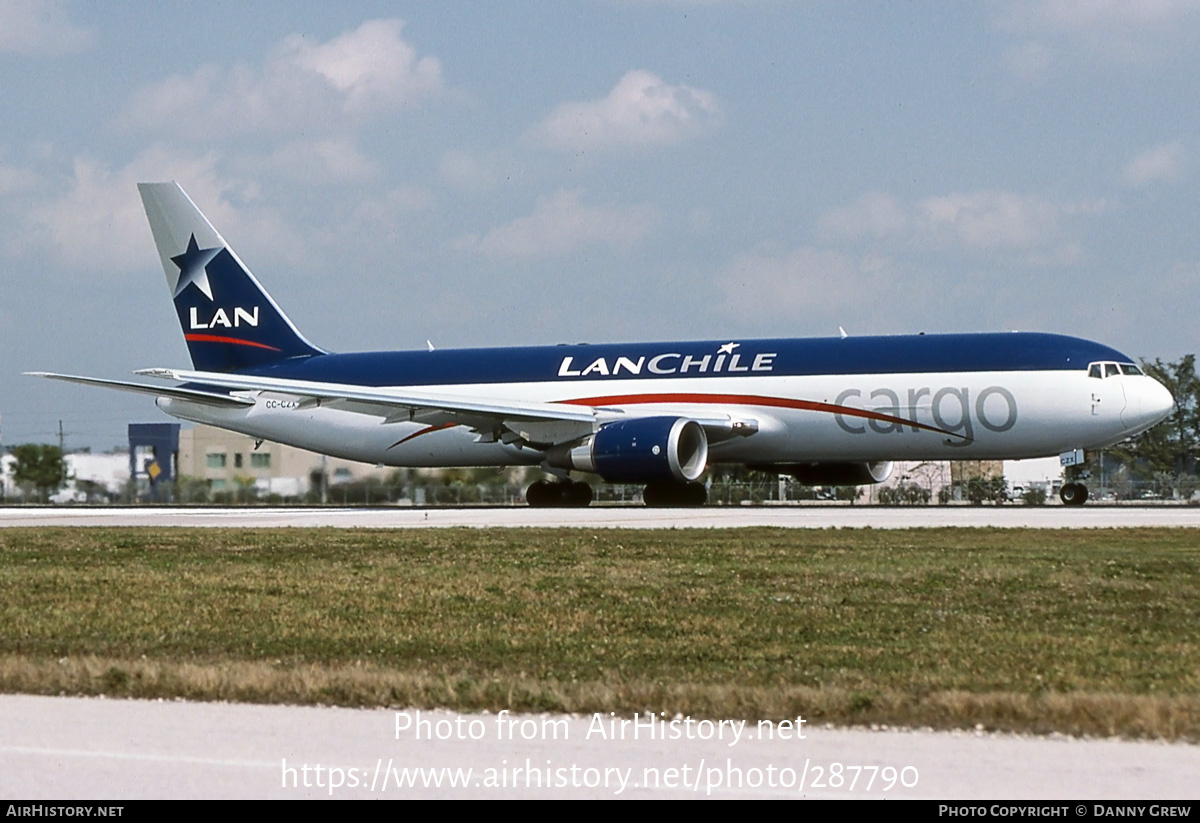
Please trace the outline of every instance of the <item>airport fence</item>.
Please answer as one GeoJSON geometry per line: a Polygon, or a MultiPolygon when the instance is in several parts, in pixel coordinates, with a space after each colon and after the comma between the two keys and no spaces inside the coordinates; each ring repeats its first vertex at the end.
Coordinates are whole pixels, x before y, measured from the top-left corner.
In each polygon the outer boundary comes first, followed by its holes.
{"type": "MultiPolygon", "coordinates": [[[[189,482],[150,491],[129,486],[120,493],[91,488],[86,496],[73,496],[50,501],[57,505],[128,505],[151,504],[245,506],[461,506],[520,506],[526,503],[524,492],[529,482],[511,483],[502,477],[489,481],[418,479],[392,483],[375,480],[333,484],[293,496],[273,494],[249,484],[215,491],[204,483],[189,482]]],[[[1057,483],[1045,482],[1013,486],[1000,479],[936,487],[914,483],[851,487],[808,487],[786,478],[768,478],[763,480],[707,482],[709,506],[843,505],[864,506],[1013,505],[1060,505],[1057,483]]],[[[1123,481],[1118,484],[1089,482],[1091,504],[1200,504],[1195,480],[1178,483],[1159,480],[1123,481]]],[[[642,484],[592,484],[595,503],[608,505],[641,505],[642,484]]],[[[0,505],[36,504],[34,499],[11,493],[0,496],[0,505]]]]}

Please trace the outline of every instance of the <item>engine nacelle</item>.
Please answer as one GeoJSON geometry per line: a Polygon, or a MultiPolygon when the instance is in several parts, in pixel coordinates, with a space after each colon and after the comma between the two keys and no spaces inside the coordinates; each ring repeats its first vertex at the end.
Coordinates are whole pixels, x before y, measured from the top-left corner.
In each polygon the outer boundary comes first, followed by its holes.
{"type": "Polygon", "coordinates": [[[833,462],[790,464],[752,465],[748,468],[791,476],[799,483],[810,486],[850,486],[875,484],[886,480],[892,470],[893,464],[890,460],[867,463],[833,462]]]}
{"type": "Polygon", "coordinates": [[[648,417],[606,424],[598,430],[586,444],[572,448],[551,449],[546,456],[551,466],[597,473],[608,483],[688,482],[696,480],[706,468],[708,452],[707,436],[698,422],[684,418],[664,417],[648,417]]]}

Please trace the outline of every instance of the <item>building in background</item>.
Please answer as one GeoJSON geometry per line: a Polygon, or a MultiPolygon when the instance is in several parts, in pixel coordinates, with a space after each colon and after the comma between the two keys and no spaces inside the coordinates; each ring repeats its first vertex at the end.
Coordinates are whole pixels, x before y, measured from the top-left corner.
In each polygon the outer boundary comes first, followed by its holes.
{"type": "Polygon", "coordinates": [[[128,427],[129,473],[134,482],[134,489],[139,499],[155,502],[168,502],[174,499],[181,425],[177,423],[130,423],[128,427]]]}
{"type": "MultiPolygon", "coordinates": [[[[1063,468],[1059,458],[1055,456],[1017,461],[1006,461],[1005,466],[1005,476],[1014,497],[1019,499],[1028,489],[1038,489],[1045,492],[1047,501],[1055,501],[1063,483],[1063,468]]],[[[1097,486],[1092,486],[1092,493],[1097,492],[1097,486]]]]}
{"type": "Polygon", "coordinates": [[[370,479],[383,480],[392,474],[393,469],[322,455],[301,449],[207,426],[199,425],[181,430],[179,437],[178,471],[181,485],[202,480],[212,493],[234,492],[253,486],[258,495],[276,495],[285,499],[305,497],[323,477],[330,486],[370,479]]]}
{"type": "Polygon", "coordinates": [[[115,451],[106,453],[75,452],[63,456],[67,466],[67,485],[51,498],[53,502],[106,502],[119,499],[125,492],[130,478],[129,457],[127,453],[115,451]]]}

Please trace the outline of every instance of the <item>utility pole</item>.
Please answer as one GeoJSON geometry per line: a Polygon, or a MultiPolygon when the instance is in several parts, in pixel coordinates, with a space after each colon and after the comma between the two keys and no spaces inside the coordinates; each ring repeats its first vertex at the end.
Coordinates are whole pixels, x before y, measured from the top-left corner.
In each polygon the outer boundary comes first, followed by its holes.
{"type": "Polygon", "coordinates": [[[321,504],[323,505],[327,504],[328,481],[327,472],[327,456],[323,454],[321,456],[321,504]]]}
{"type": "Polygon", "coordinates": [[[61,463],[60,476],[61,481],[65,484],[67,477],[67,467],[65,457],[65,439],[62,419],[58,420],[58,437],[61,463]]]}

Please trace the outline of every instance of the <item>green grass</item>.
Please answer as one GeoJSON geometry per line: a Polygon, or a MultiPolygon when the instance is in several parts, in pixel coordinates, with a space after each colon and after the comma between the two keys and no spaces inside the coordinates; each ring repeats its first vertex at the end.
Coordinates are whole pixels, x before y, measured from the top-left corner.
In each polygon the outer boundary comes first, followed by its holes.
{"type": "Polygon", "coordinates": [[[1200,739],[1200,541],[1188,530],[671,530],[418,530],[7,529],[0,531],[0,691],[375,705],[569,711],[660,711],[753,718],[803,715],[812,722],[881,723],[1200,739]]]}

